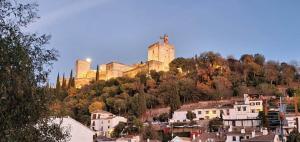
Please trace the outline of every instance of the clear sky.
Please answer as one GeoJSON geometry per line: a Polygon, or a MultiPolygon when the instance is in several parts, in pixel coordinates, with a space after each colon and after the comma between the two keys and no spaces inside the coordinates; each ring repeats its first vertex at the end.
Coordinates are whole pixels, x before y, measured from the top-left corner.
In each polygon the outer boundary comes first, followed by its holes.
{"type": "Polygon", "coordinates": [[[93,69],[98,64],[107,63],[111,61],[118,61],[124,63],[130,64],[146,60],[147,56],[147,47],[151,44],[159,40],[159,36],[165,33],[169,35],[170,42],[175,45],[177,57],[191,57],[206,51],[212,51],[220,53],[223,56],[234,55],[237,59],[242,54],[248,53],[252,54],[257,53],[263,54],[268,60],[283,61],[289,62],[293,60],[300,61],[300,0],[291,0],[287,1],[281,0],[39,0],[39,14],[41,18],[35,23],[28,27],[28,31],[33,32],[44,33],[53,35],[48,47],[55,48],[59,51],[60,58],[54,65],[50,78],[53,83],[58,72],[65,73],[67,77],[71,69],[74,69],[76,59],[80,58],[84,59],[88,57],[93,60],[93,69]]]}

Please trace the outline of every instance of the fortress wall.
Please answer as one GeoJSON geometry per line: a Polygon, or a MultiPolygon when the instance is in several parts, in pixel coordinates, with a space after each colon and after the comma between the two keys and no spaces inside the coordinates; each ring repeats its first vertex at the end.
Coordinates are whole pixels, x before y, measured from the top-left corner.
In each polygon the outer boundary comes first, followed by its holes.
{"type": "Polygon", "coordinates": [[[91,65],[91,63],[87,61],[83,60],[76,60],[75,68],[76,74],[76,76],[74,77],[79,78],[85,78],[88,71],[90,71],[91,65]]]}

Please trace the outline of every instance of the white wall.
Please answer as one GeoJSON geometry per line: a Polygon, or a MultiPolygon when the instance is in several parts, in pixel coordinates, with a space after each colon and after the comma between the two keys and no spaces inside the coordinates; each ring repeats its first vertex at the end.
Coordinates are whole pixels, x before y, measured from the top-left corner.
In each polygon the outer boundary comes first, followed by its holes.
{"type": "Polygon", "coordinates": [[[53,123],[59,124],[60,122],[61,121],[62,121],[62,125],[61,123],[62,128],[67,129],[69,131],[70,137],[70,142],[93,142],[93,135],[96,133],[90,129],[79,122],[75,120],[70,117],[65,117],[63,118],[55,118],[53,121],[53,123]]]}

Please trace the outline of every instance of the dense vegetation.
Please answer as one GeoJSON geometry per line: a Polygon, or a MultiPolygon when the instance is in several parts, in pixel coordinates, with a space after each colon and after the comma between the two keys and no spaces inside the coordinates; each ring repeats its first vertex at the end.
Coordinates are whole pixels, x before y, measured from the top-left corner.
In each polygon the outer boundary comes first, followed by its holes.
{"type": "Polygon", "coordinates": [[[54,60],[56,60],[56,51],[51,49],[47,49],[43,46],[49,41],[49,36],[22,32],[22,29],[37,18],[37,5],[35,4],[18,3],[17,1],[4,0],[0,0],[0,99],[0,141],[7,142],[23,141],[28,142],[36,141],[43,142],[50,142],[65,141],[68,134],[64,132],[62,132],[59,124],[52,124],[50,117],[48,93],[48,87],[46,87],[46,82],[50,67],[54,60]]]}
{"type": "Polygon", "coordinates": [[[127,116],[133,116],[141,118],[147,109],[170,106],[172,112],[177,109],[183,104],[200,101],[224,99],[234,97],[239,97],[244,93],[257,93],[265,95],[284,95],[287,88],[287,95],[293,95],[298,92],[299,80],[299,74],[297,71],[297,66],[283,62],[265,61],[264,56],[260,54],[250,55],[246,54],[242,55],[240,59],[236,59],[233,57],[224,58],[216,53],[210,52],[206,52],[192,58],[177,58],[170,63],[170,72],[161,72],[151,71],[147,73],[142,72],[138,74],[133,78],[122,77],[105,81],[97,80],[92,81],[90,85],[87,85],[80,89],[75,89],[74,85],[68,85],[65,83],[53,90],[53,98],[56,102],[50,106],[56,115],[69,115],[88,125],[90,121],[90,111],[97,109],[103,109],[118,115],[127,116]]]}

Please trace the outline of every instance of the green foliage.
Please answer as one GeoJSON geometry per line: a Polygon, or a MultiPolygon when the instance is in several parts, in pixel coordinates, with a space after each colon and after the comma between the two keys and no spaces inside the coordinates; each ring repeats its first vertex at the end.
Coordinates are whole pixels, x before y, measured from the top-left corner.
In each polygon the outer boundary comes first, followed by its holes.
{"type": "Polygon", "coordinates": [[[116,138],[121,137],[122,133],[122,131],[123,133],[126,127],[126,123],[122,122],[119,122],[119,124],[115,126],[114,130],[112,134],[112,137],[116,138]]]}
{"type": "Polygon", "coordinates": [[[50,102],[49,89],[46,85],[50,67],[57,56],[56,51],[52,49],[47,49],[43,46],[49,41],[49,36],[26,33],[23,33],[21,29],[25,28],[29,24],[37,18],[37,4],[32,4],[20,3],[16,1],[2,0],[0,2],[0,75],[0,107],[1,116],[0,114],[0,141],[6,141],[10,142],[17,141],[31,141],[48,142],[65,141],[69,133],[61,131],[60,124],[52,124],[51,121],[48,106],[50,102]]]}
{"type": "Polygon", "coordinates": [[[287,142],[300,142],[300,135],[297,129],[294,130],[289,134],[287,138],[287,142]]]}
{"type": "MultiPolygon", "coordinates": [[[[181,105],[199,101],[212,100],[229,99],[232,97],[240,97],[245,93],[260,93],[264,95],[283,95],[277,87],[288,88],[288,84],[299,85],[299,75],[295,70],[295,66],[289,64],[270,61],[266,61],[263,55],[259,54],[248,54],[242,55],[240,59],[236,59],[233,57],[223,58],[220,54],[212,52],[205,52],[197,56],[190,58],[177,58],[170,63],[170,71],[166,72],[157,72],[153,70],[149,72],[140,72],[134,78],[124,77],[115,78],[105,81],[101,80],[92,82],[92,83],[80,89],[71,88],[64,91],[59,91],[56,99],[60,101],[59,105],[53,105],[55,110],[60,107],[66,107],[66,109],[60,109],[64,112],[59,114],[66,114],[71,116],[85,124],[89,124],[89,119],[90,114],[88,108],[93,102],[98,101],[104,102],[103,109],[117,115],[121,115],[126,117],[133,116],[141,119],[145,118],[147,109],[153,109],[163,107],[170,107],[169,117],[171,117],[173,112],[181,107],[181,105]]],[[[292,94],[300,94],[296,93],[297,87],[292,90],[287,90],[292,94]]],[[[154,118],[166,122],[165,113],[163,118],[154,118]]]]}
{"type": "Polygon", "coordinates": [[[223,126],[223,122],[221,118],[215,118],[211,120],[210,119],[208,126],[210,132],[218,132],[219,128],[222,128],[223,126]]]}
{"type": "Polygon", "coordinates": [[[186,118],[190,120],[191,121],[193,121],[194,118],[196,118],[196,114],[194,112],[190,111],[188,111],[186,115],[186,118]]]}
{"type": "Polygon", "coordinates": [[[151,124],[148,125],[150,126],[144,127],[144,129],[142,133],[143,139],[145,140],[149,139],[150,140],[154,140],[158,138],[158,134],[153,128],[151,124]]]}
{"type": "Polygon", "coordinates": [[[96,76],[96,81],[99,81],[99,76],[100,74],[99,69],[99,65],[97,65],[96,76]]]}
{"type": "Polygon", "coordinates": [[[258,116],[262,121],[262,126],[268,128],[269,127],[269,123],[267,117],[268,116],[266,116],[264,111],[260,111],[258,116]]]}

